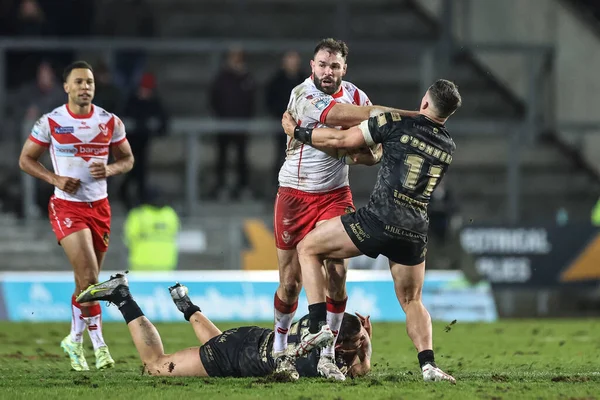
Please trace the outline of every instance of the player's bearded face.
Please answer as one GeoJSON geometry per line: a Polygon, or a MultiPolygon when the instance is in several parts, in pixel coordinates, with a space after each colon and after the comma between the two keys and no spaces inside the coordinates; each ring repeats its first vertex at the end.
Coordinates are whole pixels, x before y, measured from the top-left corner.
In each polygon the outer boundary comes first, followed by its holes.
{"type": "Polygon", "coordinates": [[[332,95],[338,91],[341,85],[342,78],[345,74],[346,70],[346,66],[344,58],[338,53],[333,53],[327,50],[320,50],[315,56],[314,60],[311,60],[311,65],[314,83],[317,88],[318,89],[327,94],[332,95]]]}
{"type": "Polygon", "coordinates": [[[74,69],[69,76],[65,85],[65,90],[68,94],[71,102],[79,106],[85,106],[91,104],[94,96],[95,88],[95,84],[93,75],[91,71],[87,69],[74,69]]]}
{"type": "Polygon", "coordinates": [[[326,76],[322,79],[319,79],[315,74],[314,79],[314,83],[317,88],[321,91],[327,94],[332,95],[336,93],[339,89],[342,80],[341,76],[337,78],[326,76]]]}

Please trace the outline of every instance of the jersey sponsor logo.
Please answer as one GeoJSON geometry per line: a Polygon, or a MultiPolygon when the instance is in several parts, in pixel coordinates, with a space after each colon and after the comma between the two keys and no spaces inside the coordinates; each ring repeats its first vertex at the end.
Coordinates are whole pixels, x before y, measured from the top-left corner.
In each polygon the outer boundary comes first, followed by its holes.
{"type": "Polygon", "coordinates": [[[63,145],[55,144],[54,147],[56,155],[62,157],[81,157],[87,160],[91,157],[103,157],[109,155],[109,147],[105,144],[99,144],[89,143],[87,144],[83,144],[63,145]]]}
{"type": "Polygon", "coordinates": [[[109,151],[108,147],[106,145],[96,144],[82,144],[74,146],[77,151],[76,156],[82,157],[89,156],[93,156],[98,157],[107,156],[109,151]]]}
{"type": "Polygon", "coordinates": [[[75,131],[73,126],[57,126],[59,127],[55,127],[54,130],[55,134],[64,134],[71,133],[71,135],[75,131]]]}

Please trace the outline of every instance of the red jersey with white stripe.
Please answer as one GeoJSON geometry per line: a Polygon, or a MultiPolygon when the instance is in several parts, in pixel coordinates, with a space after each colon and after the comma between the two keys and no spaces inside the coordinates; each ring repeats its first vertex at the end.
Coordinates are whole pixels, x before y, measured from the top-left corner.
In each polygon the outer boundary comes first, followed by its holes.
{"type": "MultiPolygon", "coordinates": [[[[344,162],[310,146],[301,143],[289,137],[286,152],[286,159],[279,173],[279,185],[306,192],[317,193],[328,192],[349,185],[348,174],[348,167],[344,162]]],[[[324,127],[327,114],[336,103],[344,103],[362,106],[371,104],[366,94],[350,82],[342,81],[340,90],[333,95],[325,94],[316,87],[311,77],[293,89],[287,109],[301,126],[311,128],[324,127]]]]}
{"type": "Polygon", "coordinates": [[[55,187],[55,196],[61,199],[78,202],[93,202],[107,197],[107,186],[106,179],[94,179],[89,172],[89,166],[95,162],[101,162],[107,165],[110,146],[119,144],[126,140],[126,133],[122,121],[115,115],[93,105],[91,111],[88,115],[78,115],[71,113],[66,104],[44,115],[37,121],[33,128],[29,139],[38,144],[49,148],[54,171],[58,175],[81,179],[80,187],[75,194],[69,194],[55,187]]]}

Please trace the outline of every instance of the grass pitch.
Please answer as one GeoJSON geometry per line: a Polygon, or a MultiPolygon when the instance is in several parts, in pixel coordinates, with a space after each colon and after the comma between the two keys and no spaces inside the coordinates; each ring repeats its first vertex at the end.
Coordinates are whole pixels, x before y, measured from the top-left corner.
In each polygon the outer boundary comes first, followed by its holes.
{"type": "MultiPolygon", "coordinates": [[[[503,321],[492,324],[463,324],[459,321],[451,326],[441,323],[434,324],[435,359],[442,368],[456,377],[459,384],[453,386],[445,382],[427,384],[422,381],[414,349],[406,334],[404,324],[374,324],[374,341],[373,370],[369,376],[340,383],[305,378],[293,383],[280,383],[268,378],[231,379],[154,377],[141,374],[141,365],[125,323],[104,324],[104,336],[116,362],[116,368],[106,371],[95,371],[90,341],[86,334],[88,361],[91,371],[83,373],[71,371],[68,360],[59,347],[60,340],[69,332],[69,323],[0,323],[0,399],[69,399],[73,398],[132,399],[272,399],[440,399],[600,399],[600,319],[578,320],[503,321]]],[[[197,344],[191,328],[185,323],[157,324],[167,353],[197,344]]],[[[222,330],[234,326],[230,324],[218,324],[222,330]]]]}

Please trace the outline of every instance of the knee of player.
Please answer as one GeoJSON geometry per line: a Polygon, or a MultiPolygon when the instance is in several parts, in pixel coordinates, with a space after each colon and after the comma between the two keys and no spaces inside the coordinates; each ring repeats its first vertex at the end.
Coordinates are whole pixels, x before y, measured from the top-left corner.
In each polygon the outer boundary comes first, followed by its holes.
{"type": "Polygon", "coordinates": [[[294,279],[293,279],[281,283],[281,286],[287,297],[297,297],[300,293],[302,286],[302,282],[298,280],[294,279]]]}
{"type": "Polygon", "coordinates": [[[299,257],[309,255],[313,255],[313,251],[312,253],[313,247],[310,242],[310,241],[305,238],[297,245],[296,249],[299,257]]]}
{"type": "Polygon", "coordinates": [[[89,286],[98,282],[97,277],[95,274],[91,273],[85,273],[81,275],[76,277],[76,284],[80,290],[84,290],[89,287],[89,286]]]}
{"type": "Polygon", "coordinates": [[[161,361],[161,357],[152,357],[150,358],[142,359],[144,370],[148,375],[158,376],[163,375],[168,375],[168,365],[162,365],[165,363],[161,361]]]}
{"type": "Polygon", "coordinates": [[[421,300],[421,290],[411,289],[405,289],[399,291],[398,298],[401,303],[403,306],[407,306],[413,303],[422,301],[421,300]]]}

